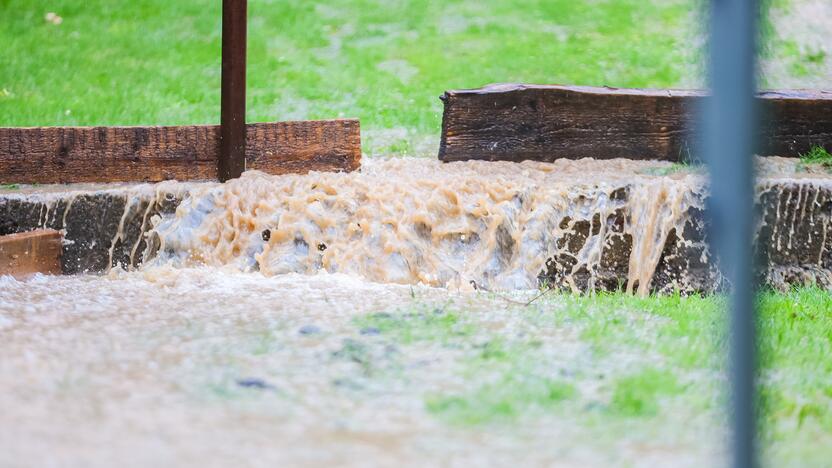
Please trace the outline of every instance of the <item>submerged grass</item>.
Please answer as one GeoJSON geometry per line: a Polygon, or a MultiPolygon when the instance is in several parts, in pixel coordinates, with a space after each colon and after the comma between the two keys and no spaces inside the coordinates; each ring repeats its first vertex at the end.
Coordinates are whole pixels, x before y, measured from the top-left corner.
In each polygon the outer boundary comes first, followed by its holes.
{"type": "Polygon", "coordinates": [[[659,400],[664,397],[668,397],[683,391],[675,375],[669,371],[652,368],[647,368],[635,374],[618,378],[614,383],[612,394],[608,408],[614,413],[629,417],[655,416],[659,411],[659,400]]]}
{"type": "Polygon", "coordinates": [[[659,176],[666,176],[672,174],[691,170],[691,164],[687,162],[675,162],[670,165],[662,167],[657,167],[649,168],[644,171],[644,174],[648,175],[659,176]]]}
{"type": "Polygon", "coordinates": [[[532,412],[556,410],[562,402],[575,396],[577,392],[575,386],[568,382],[535,376],[521,375],[506,373],[494,382],[483,384],[466,393],[457,395],[428,397],[426,404],[427,410],[454,424],[473,425],[499,422],[503,423],[512,422],[532,412]]]}
{"type": "MultiPolygon", "coordinates": [[[[366,316],[357,322],[360,327],[371,323],[392,339],[411,343],[430,342],[466,349],[463,372],[469,389],[425,395],[425,410],[454,425],[511,424],[570,413],[600,426],[622,423],[651,426],[669,418],[684,427],[683,417],[700,414],[721,415],[726,403],[722,389],[726,372],[727,321],[725,297],[672,295],[641,298],[619,293],[605,293],[589,297],[549,295],[527,307],[510,306],[504,313],[517,315],[542,336],[515,335],[480,324],[475,313],[449,311],[437,316],[420,311],[366,316]],[[552,355],[544,352],[546,332],[574,328],[586,354],[574,357],[580,365],[566,373],[553,372],[552,355]]],[[[832,359],[832,294],[817,287],[804,287],[785,293],[762,291],[758,296],[760,427],[767,456],[785,462],[831,455],[825,444],[832,444],[832,359]]]]}
{"type": "Polygon", "coordinates": [[[356,321],[357,325],[363,329],[373,329],[387,336],[392,336],[397,343],[408,344],[419,341],[437,341],[445,343],[455,338],[465,338],[470,337],[474,330],[473,324],[464,322],[461,318],[461,312],[444,307],[420,306],[414,310],[398,313],[377,313],[365,316],[356,321]]]}

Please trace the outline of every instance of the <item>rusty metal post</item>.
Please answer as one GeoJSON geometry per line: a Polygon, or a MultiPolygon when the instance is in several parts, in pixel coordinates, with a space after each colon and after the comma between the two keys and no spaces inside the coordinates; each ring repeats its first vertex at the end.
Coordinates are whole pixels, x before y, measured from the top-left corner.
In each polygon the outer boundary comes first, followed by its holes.
{"type": "Polygon", "coordinates": [[[247,0],[222,0],[222,31],[221,114],[221,133],[220,154],[218,162],[218,179],[223,182],[240,176],[245,169],[246,136],[245,132],[246,64],[247,16],[247,0]]]}

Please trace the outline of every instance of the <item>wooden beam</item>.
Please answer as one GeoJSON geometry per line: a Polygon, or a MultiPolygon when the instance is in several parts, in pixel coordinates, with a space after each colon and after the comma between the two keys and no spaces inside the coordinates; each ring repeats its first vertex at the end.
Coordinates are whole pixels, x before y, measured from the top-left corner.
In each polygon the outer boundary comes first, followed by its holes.
{"type": "Polygon", "coordinates": [[[218,179],[223,182],[240,176],[246,168],[246,131],[245,127],[246,97],[246,49],[247,27],[247,0],[222,0],[222,22],[221,115],[221,145],[218,163],[218,179]]]}
{"type": "Polygon", "coordinates": [[[0,236],[0,275],[11,275],[17,277],[24,277],[35,273],[52,274],[61,274],[61,252],[62,248],[61,235],[59,231],[48,229],[44,229],[14,234],[0,236]]]}
{"type": "MultiPolygon", "coordinates": [[[[0,128],[0,183],[58,183],[135,181],[154,182],[171,179],[184,180],[216,180],[220,147],[220,126],[138,127],[66,127],[0,128]]],[[[263,123],[246,125],[247,145],[246,154],[247,168],[259,170],[273,174],[300,173],[311,171],[351,171],[359,168],[361,155],[359,121],[346,119],[342,120],[263,123]]]]}
{"type": "MultiPolygon", "coordinates": [[[[444,108],[439,158],[444,161],[476,159],[517,161],[524,160],[550,161],[561,158],[576,159],[587,157],[599,159],[624,158],[676,161],[685,160],[694,153],[697,140],[695,126],[698,107],[706,93],[699,91],[627,89],[587,87],[504,84],[472,90],[448,91],[442,97],[444,108]]],[[[798,156],[817,144],[832,152],[832,91],[791,90],[763,92],[757,96],[763,112],[758,152],[764,155],[798,156]]]]}

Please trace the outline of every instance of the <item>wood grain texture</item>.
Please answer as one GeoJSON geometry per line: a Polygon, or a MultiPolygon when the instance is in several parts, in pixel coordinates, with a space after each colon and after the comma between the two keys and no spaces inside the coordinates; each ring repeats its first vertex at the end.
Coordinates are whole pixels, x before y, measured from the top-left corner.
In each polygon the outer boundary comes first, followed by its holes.
{"type": "MultiPolygon", "coordinates": [[[[64,127],[0,128],[0,183],[59,183],[128,181],[137,182],[156,182],[164,180],[216,180],[220,147],[220,126],[133,127],[64,127]]],[[[351,171],[359,168],[361,155],[359,121],[351,119],[338,120],[259,123],[247,125],[246,167],[274,174],[303,173],[310,171],[351,171]]]]}
{"type": "MultiPolygon", "coordinates": [[[[587,157],[599,159],[623,158],[677,161],[685,160],[696,154],[696,123],[698,109],[706,95],[703,91],[628,89],[586,87],[503,84],[472,90],[448,91],[442,97],[444,108],[439,158],[444,161],[476,159],[517,161],[524,160],[551,161],[562,158],[577,159],[587,157]]],[[[832,91],[791,90],[763,92],[758,95],[761,112],[761,128],[758,153],[764,155],[798,156],[817,144],[832,151],[832,91]]]]}
{"type": "Polygon", "coordinates": [[[33,231],[0,236],[0,276],[9,274],[16,277],[24,277],[35,273],[52,274],[61,274],[61,257],[62,245],[60,232],[52,229],[42,229],[33,231]]]}

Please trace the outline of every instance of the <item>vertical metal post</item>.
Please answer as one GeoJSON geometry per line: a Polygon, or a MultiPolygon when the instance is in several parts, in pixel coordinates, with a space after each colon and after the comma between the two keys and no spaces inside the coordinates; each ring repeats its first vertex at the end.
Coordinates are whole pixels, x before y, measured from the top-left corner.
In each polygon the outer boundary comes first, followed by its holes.
{"type": "Polygon", "coordinates": [[[245,153],[246,145],[245,122],[246,69],[247,5],[247,0],[222,0],[222,42],[221,103],[221,132],[220,154],[218,162],[218,179],[223,182],[240,176],[245,169],[245,153]]]}
{"type": "Polygon", "coordinates": [[[731,374],[732,466],[739,468],[756,467],[755,440],[755,380],[756,366],[755,357],[756,321],[754,307],[753,246],[753,159],[756,119],[754,96],[755,85],[756,25],[759,8],[756,0],[711,0],[710,75],[712,94],[706,105],[703,146],[711,177],[710,216],[713,244],[719,254],[722,267],[732,288],[730,303],[730,368],[731,374]]]}

